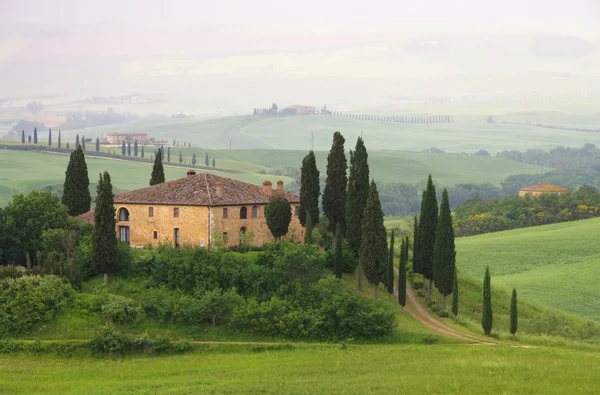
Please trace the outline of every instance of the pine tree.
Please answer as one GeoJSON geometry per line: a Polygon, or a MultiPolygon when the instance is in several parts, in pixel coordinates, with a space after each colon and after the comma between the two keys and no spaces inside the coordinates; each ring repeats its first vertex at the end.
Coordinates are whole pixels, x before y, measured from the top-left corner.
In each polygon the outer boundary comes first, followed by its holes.
{"type": "Polygon", "coordinates": [[[358,137],[355,150],[350,152],[350,171],[347,188],[345,220],[346,224],[346,237],[351,247],[355,252],[359,251],[362,239],[361,234],[361,226],[367,199],[369,192],[369,175],[368,154],[362,138],[358,137]]]}
{"type": "Polygon", "coordinates": [[[97,136],[95,147],[96,152],[100,152],[100,141],[98,137],[97,136]]]}
{"type": "Polygon", "coordinates": [[[153,169],[151,175],[150,184],[151,186],[157,184],[165,182],[165,178],[164,171],[162,163],[162,152],[160,148],[156,154],[154,162],[153,169]]]}
{"type": "Polygon", "coordinates": [[[122,141],[121,153],[123,157],[124,156],[126,155],[126,148],[125,141],[122,141]]]}
{"type": "Polygon", "coordinates": [[[417,216],[414,217],[413,236],[413,251],[412,260],[413,272],[418,274],[422,274],[420,272],[420,268],[418,264],[418,259],[419,255],[418,244],[419,229],[417,216]]]}
{"type": "Polygon", "coordinates": [[[489,266],[486,268],[483,285],[483,302],[482,323],[482,327],[486,336],[489,336],[491,333],[493,317],[492,311],[491,298],[491,280],[489,272],[489,266]]]}
{"type": "Polygon", "coordinates": [[[398,301],[403,308],[406,304],[406,283],[407,285],[406,269],[408,258],[408,252],[409,248],[408,241],[408,236],[402,240],[402,245],[401,250],[399,270],[398,287],[398,301]]]}
{"type": "Polygon", "coordinates": [[[144,156],[144,147],[142,144],[141,149],[141,157],[143,160],[144,156]]]}
{"type": "Polygon", "coordinates": [[[167,150],[167,162],[170,163],[170,147],[168,147],[167,150]]]}
{"type": "Polygon", "coordinates": [[[363,220],[362,229],[362,241],[359,256],[359,266],[361,266],[367,279],[372,285],[376,287],[376,298],[379,283],[384,280],[388,261],[387,233],[383,223],[383,214],[377,189],[374,179],[371,183],[363,220]]]}
{"type": "Polygon", "coordinates": [[[79,134],[76,135],[76,140],[74,150],[76,150],[80,147],[80,143],[79,134]]]}
{"type": "Polygon", "coordinates": [[[452,222],[451,212],[449,204],[448,191],[444,189],[436,233],[433,258],[433,276],[435,285],[442,296],[442,308],[446,310],[446,297],[452,293],[455,267],[455,241],[452,222]]]}
{"type": "MultiPolygon", "coordinates": [[[[386,274],[386,288],[389,294],[393,294],[394,284],[394,242],[395,244],[394,236],[394,232],[392,229],[390,239],[389,252],[387,269],[386,274]]],[[[401,254],[404,253],[402,249],[401,254]]],[[[403,244],[402,247],[403,249],[403,244]]]]}
{"type": "Polygon", "coordinates": [[[196,160],[196,155],[197,154],[193,153],[192,160],[192,162],[191,162],[193,166],[195,166],[197,161],[196,160]]]}
{"type": "Polygon", "coordinates": [[[108,274],[113,273],[116,267],[117,259],[117,247],[116,226],[114,202],[110,174],[106,171],[100,175],[97,191],[97,195],[94,216],[94,230],[92,244],[92,265],[98,273],[104,274],[104,282],[107,283],[108,278],[108,274]]]}
{"type": "Polygon", "coordinates": [[[336,226],[336,231],[334,240],[333,245],[334,243],[334,273],[336,277],[340,279],[342,278],[343,256],[342,249],[343,237],[341,231],[341,227],[339,223],[336,226]]]}
{"type": "Polygon", "coordinates": [[[281,237],[286,235],[289,229],[289,225],[291,221],[292,215],[290,204],[284,194],[280,193],[273,193],[270,198],[268,203],[265,208],[265,214],[267,226],[275,238],[277,242],[281,241],[281,237]]]}
{"type": "Polygon", "coordinates": [[[435,239],[437,228],[438,210],[437,199],[435,189],[430,174],[421,209],[419,225],[419,237],[418,241],[419,245],[419,268],[424,277],[429,280],[429,292],[431,295],[433,279],[433,255],[435,244],[435,239]]]}
{"type": "Polygon", "coordinates": [[[34,144],[38,144],[37,127],[34,127],[33,140],[34,144]]]}
{"type": "Polygon", "coordinates": [[[214,157],[212,160],[212,167],[215,168],[216,164],[215,159],[214,157]]]}
{"type": "Polygon", "coordinates": [[[60,150],[61,148],[61,132],[59,129],[58,141],[57,145],[60,150]]]}
{"type": "Polygon", "coordinates": [[[208,167],[209,165],[209,158],[208,153],[206,153],[205,158],[205,166],[208,167]]]}
{"type": "Polygon", "coordinates": [[[80,145],[80,147],[71,153],[70,158],[65,175],[65,181],[63,187],[62,203],[67,207],[69,215],[76,216],[89,211],[91,206],[91,197],[89,189],[89,179],[87,167],[84,154],[80,145]]]}
{"type": "Polygon", "coordinates": [[[138,157],[138,143],[136,139],[134,142],[134,150],[133,148],[134,153],[134,157],[138,157]]]}
{"type": "Polygon", "coordinates": [[[312,244],[312,231],[313,233],[312,216],[308,216],[306,220],[305,232],[304,237],[304,245],[308,245],[312,244]]]}
{"type": "Polygon", "coordinates": [[[320,187],[319,178],[320,174],[316,164],[316,159],[313,151],[312,150],[303,158],[301,172],[300,199],[299,219],[302,225],[306,226],[308,217],[311,217],[311,223],[314,225],[318,224],[319,220],[319,205],[320,187]]]}
{"type": "Polygon", "coordinates": [[[517,293],[516,289],[513,289],[512,294],[511,301],[510,322],[510,332],[513,336],[513,340],[514,338],[518,328],[518,324],[517,303],[517,293]]]}
{"type": "Polygon", "coordinates": [[[130,158],[131,154],[131,142],[128,142],[127,145],[127,156],[129,156],[130,158]]]}
{"type": "Polygon", "coordinates": [[[329,220],[329,230],[333,232],[337,224],[341,223],[343,233],[345,230],[345,216],[346,198],[347,176],[346,172],[347,168],[347,162],[344,150],[344,144],[345,140],[341,133],[335,132],[334,134],[332,147],[327,159],[327,176],[322,201],[323,209],[329,220]]]}
{"type": "Polygon", "coordinates": [[[22,134],[21,139],[23,145],[25,142],[25,134],[24,130],[22,130],[22,134]]]}
{"type": "Polygon", "coordinates": [[[455,317],[458,315],[459,301],[459,293],[458,288],[457,271],[455,267],[454,273],[454,277],[452,295],[452,313],[455,317]]]}
{"type": "Polygon", "coordinates": [[[180,149],[179,159],[179,163],[181,164],[183,163],[183,159],[181,150],[180,149]]]}
{"type": "Polygon", "coordinates": [[[51,129],[49,129],[48,140],[48,146],[51,147],[52,145],[52,133],[51,129]]]}

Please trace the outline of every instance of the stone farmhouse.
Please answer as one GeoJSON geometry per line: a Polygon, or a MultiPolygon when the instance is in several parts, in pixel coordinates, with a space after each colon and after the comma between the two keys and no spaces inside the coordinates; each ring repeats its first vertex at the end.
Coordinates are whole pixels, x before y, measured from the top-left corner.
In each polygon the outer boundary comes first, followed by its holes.
{"type": "MultiPolygon", "coordinates": [[[[304,230],[299,221],[298,216],[300,200],[299,196],[284,192],[282,181],[278,181],[274,190],[271,181],[265,181],[259,186],[206,173],[196,174],[195,170],[189,170],[186,177],[144,188],[121,193],[115,195],[114,202],[116,214],[117,237],[122,241],[134,247],[156,246],[165,243],[177,246],[194,246],[209,247],[217,242],[231,247],[239,244],[243,236],[249,236],[245,241],[253,246],[275,241],[266,223],[265,208],[272,194],[277,193],[285,194],[290,203],[292,218],[288,234],[284,239],[302,242],[304,235],[304,230]]],[[[80,215],[81,219],[87,222],[93,222],[93,211],[80,215]]]]}
{"type": "Polygon", "coordinates": [[[109,144],[122,144],[122,142],[132,142],[136,141],[141,144],[148,144],[148,135],[145,133],[129,133],[116,132],[106,135],[105,142],[109,144]]]}
{"type": "Polygon", "coordinates": [[[527,195],[534,196],[538,196],[542,194],[556,194],[561,195],[570,192],[570,189],[550,184],[541,184],[537,184],[532,186],[526,187],[519,189],[519,196],[523,197],[527,195]]]}

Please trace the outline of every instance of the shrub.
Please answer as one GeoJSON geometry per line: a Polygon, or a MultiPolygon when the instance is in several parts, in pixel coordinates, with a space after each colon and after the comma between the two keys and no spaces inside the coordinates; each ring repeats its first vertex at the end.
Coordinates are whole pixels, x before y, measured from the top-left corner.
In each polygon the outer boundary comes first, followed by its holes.
{"type": "Polygon", "coordinates": [[[96,337],[90,341],[89,346],[93,353],[101,355],[121,355],[127,352],[132,347],[132,340],[126,335],[120,332],[110,323],[99,328],[96,337]]]}
{"type": "MultiPolygon", "coordinates": [[[[358,259],[355,252],[348,247],[345,241],[342,251],[343,260],[342,271],[345,273],[353,273],[358,266],[358,259]]],[[[325,254],[326,254],[326,268],[333,271],[334,267],[333,258],[334,253],[333,250],[327,250],[325,254]]]]}
{"type": "Polygon", "coordinates": [[[6,266],[0,266],[0,279],[9,278],[16,278],[21,277],[26,274],[26,269],[22,266],[13,265],[10,265],[6,266]]]}
{"type": "Polygon", "coordinates": [[[136,303],[133,299],[123,297],[118,295],[108,294],[108,297],[106,301],[102,306],[102,313],[104,317],[109,323],[126,324],[136,324],[143,316],[143,312],[140,305],[136,303]]]}

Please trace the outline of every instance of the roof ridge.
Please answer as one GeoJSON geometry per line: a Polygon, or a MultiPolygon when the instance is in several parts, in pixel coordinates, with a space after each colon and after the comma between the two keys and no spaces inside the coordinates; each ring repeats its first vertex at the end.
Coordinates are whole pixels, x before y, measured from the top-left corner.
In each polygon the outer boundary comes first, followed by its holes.
{"type": "Polygon", "coordinates": [[[212,197],[211,195],[209,185],[208,187],[207,173],[203,173],[204,177],[204,179],[208,195],[209,200],[209,204],[212,205],[213,205],[212,197]]]}

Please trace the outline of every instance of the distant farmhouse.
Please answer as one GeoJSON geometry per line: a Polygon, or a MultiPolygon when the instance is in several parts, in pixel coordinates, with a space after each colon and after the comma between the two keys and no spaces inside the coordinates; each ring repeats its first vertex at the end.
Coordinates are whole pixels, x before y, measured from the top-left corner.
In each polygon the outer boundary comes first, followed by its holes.
{"type": "Polygon", "coordinates": [[[131,133],[115,132],[107,135],[105,139],[105,143],[110,144],[121,144],[124,142],[132,142],[136,141],[140,144],[147,145],[149,140],[147,133],[131,133]]]}
{"type": "Polygon", "coordinates": [[[309,115],[322,114],[331,115],[331,111],[327,110],[326,106],[320,109],[313,106],[303,105],[292,105],[280,110],[276,103],[272,103],[271,108],[255,108],[252,115],[267,116],[296,116],[309,115]]]}
{"type": "Polygon", "coordinates": [[[526,187],[519,189],[519,196],[522,197],[529,195],[530,196],[538,196],[542,194],[554,194],[559,195],[569,193],[570,189],[550,184],[542,184],[538,183],[538,184],[532,186],[526,187]]]}

